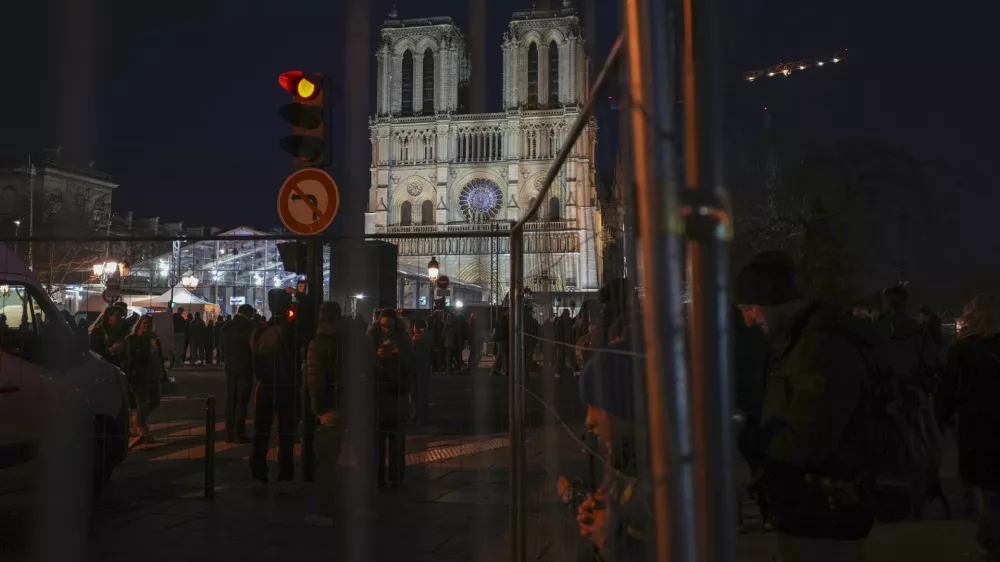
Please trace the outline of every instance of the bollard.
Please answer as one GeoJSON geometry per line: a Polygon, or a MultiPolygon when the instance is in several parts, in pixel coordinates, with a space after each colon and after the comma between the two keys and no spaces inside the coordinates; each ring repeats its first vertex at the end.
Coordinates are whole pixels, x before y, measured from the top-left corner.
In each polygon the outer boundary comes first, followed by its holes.
{"type": "Polygon", "coordinates": [[[215,487],[214,481],[215,475],[215,410],[216,400],[214,396],[209,396],[206,401],[205,442],[205,466],[204,499],[213,499],[215,487]]]}

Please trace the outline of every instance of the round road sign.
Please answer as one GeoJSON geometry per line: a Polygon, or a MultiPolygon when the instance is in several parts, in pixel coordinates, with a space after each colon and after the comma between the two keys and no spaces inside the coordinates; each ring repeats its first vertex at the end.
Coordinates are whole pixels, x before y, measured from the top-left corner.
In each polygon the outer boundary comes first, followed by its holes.
{"type": "Polygon", "coordinates": [[[319,233],[329,227],[337,213],[339,206],[339,191],[335,181],[323,170],[316,168],[303,168],[289,175],[280,189],[278,199],[278,214],[283,223],[291,232],[301,235],[310,235],[319,233]]]}
{"type": "Polygon", "coordinates": [[[437,278],[436,284],[439,289],[444,290],[448,288],[450,284],[450,279],[446,276],[442,275],[437,278]]]}
{"type": "Polygon", "coordinates": [[[116,289],[111,289],[109,288],[104,290],[102,294],[102,298],[108,305],[112,305],[121,300],[121,293],[116,289]]]}

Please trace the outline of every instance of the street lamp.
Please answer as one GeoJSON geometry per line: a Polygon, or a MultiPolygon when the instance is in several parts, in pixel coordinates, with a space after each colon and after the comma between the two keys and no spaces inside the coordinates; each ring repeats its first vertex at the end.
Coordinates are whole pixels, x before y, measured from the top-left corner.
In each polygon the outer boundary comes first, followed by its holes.
{"type": "Polygon", "coordinates": [[[199,280],[193,273],[189,271],[182,277],[181,282],[184,287],[189,290],[193,290],[198,286],[199,280]]]}
{"type": "Polygon", "coordinates": [[[440,272],[439,268],[439,264],[436,259],[436,257],[432,257],[428,264],[428,275],[429,279],[433,282],[438,278],[440,272]]]}
{"type": "Polygon", "coordinates": [[[127,264],[123,265],[116,261],[107,261],[109,262],[93,264],[92,268],[94,275],[98,277],[103,276],[111,275],[117,271],[122,275],[127,274],[122,272],[127,272],[128,268],[127,264]]]}

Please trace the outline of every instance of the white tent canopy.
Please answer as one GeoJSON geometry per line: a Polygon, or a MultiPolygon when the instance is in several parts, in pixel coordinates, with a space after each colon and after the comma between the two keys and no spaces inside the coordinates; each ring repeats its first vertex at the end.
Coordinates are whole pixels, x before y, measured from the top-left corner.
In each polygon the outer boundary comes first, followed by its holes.
{"type": "Polygon", "coordinates": [[[211,302],[204,300],[193,294],[182,285],[178,284],[173,290],[169,290],[157,297],[146,299],[138,299],[133,297],[131,304],[134,306],[138,306],[158,304],[167,304],[171,302],[178,304],[212,305],[211,302]]]}
{"type": "Polygon", "coordinates": [[[200,298],[193,294],[179,283],[174,289],[166,291],[161,295],[153,298],[141,299],[132,296],[128,303],[132,306],[141,307],[165,306],[172,302],[176,305],[185,308],[186,313],[203,312],[207,320],[219,314],[220,308],[215,304],[200,298]]]}

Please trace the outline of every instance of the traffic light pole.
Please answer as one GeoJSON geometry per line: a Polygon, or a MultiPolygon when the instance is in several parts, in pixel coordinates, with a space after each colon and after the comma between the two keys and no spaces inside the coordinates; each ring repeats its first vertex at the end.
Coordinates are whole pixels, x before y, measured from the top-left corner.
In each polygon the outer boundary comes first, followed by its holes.
{"type": "Polygon", "coordinates": [[[319,307],[323,301],[323,251],[324,245],[322,239],[318,236],[313,236],[305,239],[306,249],[306,275],[308,283],[307,288],[307,297],[310,307],[310,313],[315,317],[310,319],[310,322],[315,322],[318,315],[319,307]]]}

